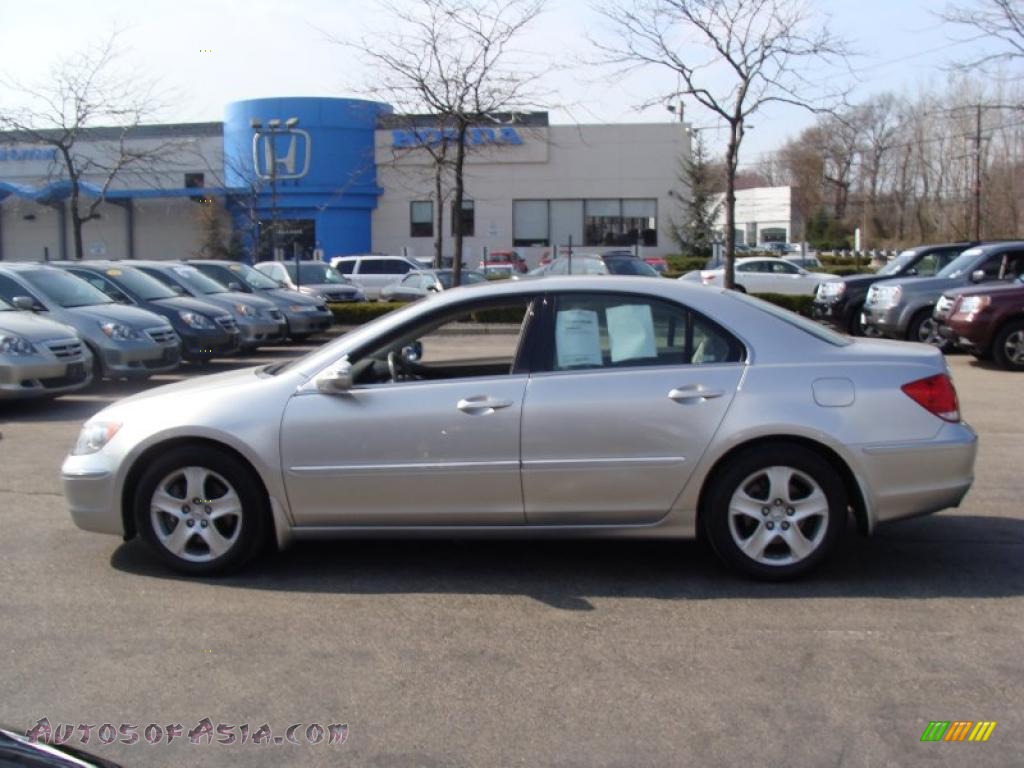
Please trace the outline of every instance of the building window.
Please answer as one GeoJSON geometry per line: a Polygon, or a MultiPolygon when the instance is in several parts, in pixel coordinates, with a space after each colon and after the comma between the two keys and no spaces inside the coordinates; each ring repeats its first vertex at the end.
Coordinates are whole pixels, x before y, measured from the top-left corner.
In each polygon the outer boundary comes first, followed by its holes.
{"type": "Polygon", "coordinates": [[[513,247],[545,246],[549,245],[549,233],[548,200],[522,200],[513,202],[513,247]]]}
{"type": "Polygon", "coordinates": [[[584,200],[584,244],[588,246],[629,246],[639,243],[646,246],[657,246],[657,202],[653,199],[627,199],[623,200],[584,200]]]}
{"type": "MultiPolygon", "coordinates": [[[[462,225],[462,234],[465,238],[474,236],[475,226],[475,212],[474,201],[463,199],[462,204],[462,213],[461,217],[462,225]]],[[[453,200],[451,210],[452,215],[451,228],[451,234],[455,236],[455,204],[453,200]]]]}
{"type": "Polygon", "coordinates": [[[765,243],[787,243],[787,230],[783,228],[768,227],[761,230],[761,240],[765,243]]]}
{"type": "Polygon", "coordinates": [[[410,205],[410,233],[411,237],[433,237],[433,201],[413,201],[410,205]]]}

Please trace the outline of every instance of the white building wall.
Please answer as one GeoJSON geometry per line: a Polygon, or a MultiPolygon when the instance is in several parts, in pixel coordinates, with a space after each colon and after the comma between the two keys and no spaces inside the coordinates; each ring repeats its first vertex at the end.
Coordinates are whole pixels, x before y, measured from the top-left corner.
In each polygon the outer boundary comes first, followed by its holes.
{"type": "MultiPolygon", "coordinates": [[[[524,144],[490,147],[471,156],[465,171],[466,197],[475,203],[475,235],[465,239],[467,264],[476,264],[484,246],[493,251],[513,248],[513,200],[559,200],[610,198],[653,199],[657,201],[658,246],[642,248],[646,255],[661,255],[676,250],[668,232],[669,219],[679,219],[679,203],[672,190],[679,188],[679,161],[690,153],[689,136],[680,124],[660,124],[517,127],[524,144]]],[[[430,258],[433,254],[433,238],[410,236],[410,202],[433,199],[433,180],[430,167],[424,164],[424,150],[416,150],[398,158],[391,146],[391,131],[379,130],[376,139],[378,185],[385,190],[373,215],[373,250],[380,253],[401,253],[405,248],[410,255],[430,258]]],[[[444,251],[447,256],[453,252],[450,217],[451,203],[445,201],[444,251]]],[[[534,263],[546,247],[520,248],[516,249],[534,263]]]]}

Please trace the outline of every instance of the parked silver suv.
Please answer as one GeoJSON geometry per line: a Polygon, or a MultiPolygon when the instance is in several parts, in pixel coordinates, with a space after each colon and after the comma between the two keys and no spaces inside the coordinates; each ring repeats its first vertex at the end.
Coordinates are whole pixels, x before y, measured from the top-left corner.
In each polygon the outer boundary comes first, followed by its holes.
{"type": "Polygon", "coordinates": [[[1024,240],[983,245],[967,249],[932,278],[900,278],[876,283],[869,289],[863,310],[864,326],[886,337],[931,343],[941,347],[949,343],[938,332],[938,324],[933,318],[933,309],[943,293],[975,284],[1006,280],[1011,281],[1024,272],[1024,240]]]}
{"type": "Polygon", "coordinates": [[[92,379],[92,356],[73,328],[29,313],[15,311],[14,307],[0,298],[0,400],[54,396],[79,390],[89,385],[92,379]]]}
{"type": "Polygon", "coordinates": [[[369,255],[336,257],[331,260],[331,265],[361,287],[367,299],[372,300],[378,299],[382,288],[398,281],[411,270],[422,269],[423,265],[410,258],[402,256],[369,255]]]}
{"type": "Polygon", "coordinates": [[[89,346],[93,356],[93,373],[96,378],[147,378],[153,374],[174,369],[178,366],[181,354],[181,340],[165,318],[143,309],[120,305],[84,280],[55,267],[31,263],[11,264],[0,267],[0,297],[19,309],[45,314],[48,318],[73,327],[89,346]]]}

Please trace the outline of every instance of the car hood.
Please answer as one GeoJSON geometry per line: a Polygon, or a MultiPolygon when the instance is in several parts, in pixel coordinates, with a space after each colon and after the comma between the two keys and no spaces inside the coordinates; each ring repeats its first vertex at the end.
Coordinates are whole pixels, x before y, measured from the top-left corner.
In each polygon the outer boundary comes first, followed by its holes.
{"type": "MultiPolygon", "coordinates": [[[[1024,298],[1024,283],[1002,284],[988,283],[983,285],[973,285],[961,289],[949,290],[945,293],[952,295],[967,296],[978,295],[987,295],[996,300],[1014,300],[1024,298]]],[[[0,324],[2,324],[2,316],[0,316],[0,324]]]]}
{"type": "Polygon", "coordinates": [[[293,304],[297,304],[311,306],[316,306],[320,304],[319,300],[294,290],[281,288],[279,289],[259,289],[258,296],[274,302],[277,306],[287,306],[293,304]]]}
{"type": "Polygon", "coordinates": [[[874,274],[865,274],[861,275],[855,275],[843,277],[832,275],[832,279],[842,281],[849,287],[861,287],[866,288],[876,282],[884,280],[895,280],[900,278],[896,276],[881,276],[874,274]]]}
{"type": "Polygon", "coordinates": [[[143,330],[159,326],[167,326],[167,320],[163,317],[152,312],[135,307],[125,306],[116,303],[63,309],[63,314],[68,318],[80,318],[94,320],[99,323],[114,321],[137,330],[143,330]]]}
{"type": "Polygon", "coordinates": [[[959,279],[932,277],[927,278],[915,277],[885,279],[881,284],[899,286],[903,289],[904,293],[910,292],[916,294],[939,293],[945,290],[963,284],[959,279]]]}
{"type": "Polygon", "coordinates": [[[276,309],[277,305],[272,301],[268,299],[253,295],[230,291],[228,292],[209,294],[205,294],[201,297],[196,297],[203,301],[219,306],[231,308],[236,304],[241,304],[249,306],[256,310],[263,311],[276,309]]]}
{"type": "Polygon", "coordinates": [[[19,336],[31,342],[37,342],[56,339],[78,338],[78,334],[75,329],[61,323],[23,311],[5,311],[0,313],[0,333],[6,332],[19,336]]]}
{"type": "Polygon", "coordinates": [[[221,316],[225,314],[224,310],[219,306],[200,299],[189,297],[172,297],[168,298],[152,300],[152,304],[175,311],[185,311],[196,312],[211,316],[221,316]]]}
{"type": "Polygon", "coordinates": [[[112,408],[131,407],[144,401],[181,395],[191,396],[200,391],[211,397],[227,389],[236,389],[245,383],[264,381],[255,373],[262,365],[188,379],[149,389],[119,400],[112,408]]]}
{"type": "Polygon", "coordinates": [[[359,286],[349,284],[329,283],[304,283],[299,287],[310,289],[319,292],[335,292],[353,294],[360,292],[359,286]]]}

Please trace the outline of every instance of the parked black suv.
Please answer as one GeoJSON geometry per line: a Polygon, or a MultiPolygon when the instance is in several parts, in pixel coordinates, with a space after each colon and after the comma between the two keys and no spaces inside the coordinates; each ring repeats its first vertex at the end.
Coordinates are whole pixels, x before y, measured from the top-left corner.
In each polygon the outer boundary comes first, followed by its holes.
{"type": "Polygon", "coordinates": [[[875,273],[838,278],[819,284],[812,308],[812,315],[815,319],[852,335],[864,335],[861,314],[868,290],[874,283],[887,279],[913,277],[932,277],[965,250],[978,244],[974,242],[964,242],[919,246],[905,250],[875,273]]]}

